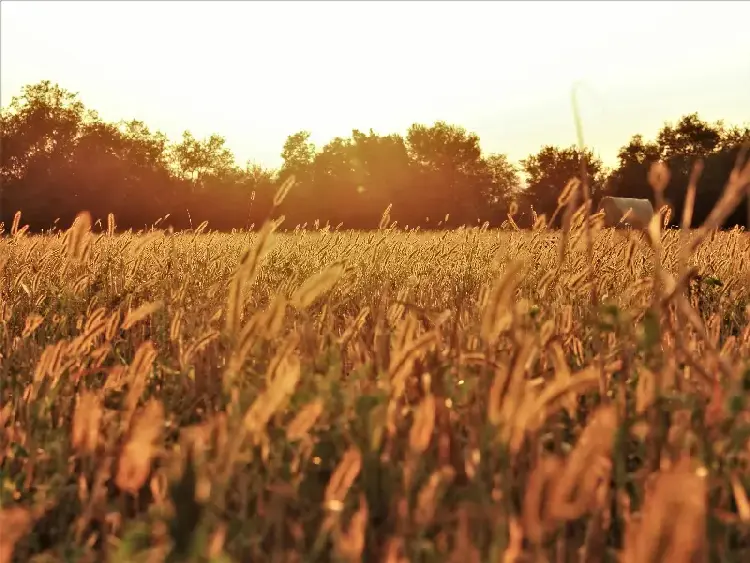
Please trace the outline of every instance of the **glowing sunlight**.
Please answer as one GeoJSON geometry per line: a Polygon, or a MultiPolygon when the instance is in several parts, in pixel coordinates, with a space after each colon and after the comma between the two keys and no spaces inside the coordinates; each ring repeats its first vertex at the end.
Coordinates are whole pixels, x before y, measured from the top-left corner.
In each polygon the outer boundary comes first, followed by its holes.
{"type": "Polygon", "coordinates": [[[221,133],[240,162],[250,158],[266,166],[279,166],[283,140],[298,129],[310,129],[313,141],[322,146],[335,135],[348,136],[353,128],[402,133],[414,122],[430,123],[440,119],[461,125],[479,134],[484,150],[503,152],[516,161],[545,143],[567,145],[575,140],[570,108],[570,85],[580,80],[586,139],[606,163],[611,164],[622,141],[637,132],[654,134],[663,121],[697,110],[703,118],[741,122],[749,116],[746,93],[750,90],[750,64],[738,54],[750,52],[750,35],[744,33],[750,14],[749,3],[516,2],[3,2],[2,7],[2,106],[25,85],[47,78],[80,95],[83,102],[109,120],[138,118],[176,140],[185,128],[200,136],[221,133]]]}

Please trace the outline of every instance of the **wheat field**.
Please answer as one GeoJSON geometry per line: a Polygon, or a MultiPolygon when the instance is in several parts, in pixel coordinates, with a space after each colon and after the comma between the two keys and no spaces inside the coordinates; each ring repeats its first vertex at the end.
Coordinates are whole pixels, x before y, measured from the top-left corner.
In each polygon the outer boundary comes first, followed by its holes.
{"type": "Polygon", "coordinates": [[[156,561],[273,562],[342,561],[424,562],[621,561],[626,563],[747,560],[750,550],[750,403],[750,235],[740,230],[719,232],[709,225],[690,231],[663,229],[658,215],[645,233],[607,229],[571,208],[563,231],[462,229],[437,233],[402,230],[384,220],[379,232],[283,231],[271,220],[256,232],[214,233],[205,224],[190,232],[115,233],[113,216],[104,232],[96,233],[84,212],[67,231],[32,237],[16,221],[0,245],[0,399],[0,561],[156,561]]]}

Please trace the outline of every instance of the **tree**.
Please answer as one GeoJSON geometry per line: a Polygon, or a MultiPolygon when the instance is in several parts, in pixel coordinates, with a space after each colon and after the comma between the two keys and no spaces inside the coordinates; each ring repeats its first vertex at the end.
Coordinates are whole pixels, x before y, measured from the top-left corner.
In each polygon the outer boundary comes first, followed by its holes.
{"type": "MultiPolygon", "coordinates": [[[[128,165],[123,168],[123,175],[120,180],[122,198],[128,198],[132,201],[153,202],[154,208],[150,215],[162,216],[169,212],[174,212],[175,200],[179,193],[170,168],[170,147],[166,137],[161,131],[152,132],[142,121],[122,121],[117,125],[120,132],[120,160],[128,165]]],[[[123,220],[128,214],[135,220],[135,214],[129,205],[121,204],[119,213],[123,220]]]]}
{"type": "Polygon", "coordinates": [[[334,225],[344,221],[348,224],[352,223],[357,224],[361,221],[362,208],[358,191],[365,179],[365,174],[361,162],[356,157],[356,149],[351,139],[336,137],[328,143],[315,155],[313,164],[314,176],[314,191],[316,202],[317,218],[322,222],[331,221],[334,225]]]}
{"type": "Polygon", "coordinates": [[[367,209],[369,218],[364,224],[371,227],[377,227],[384,211],[389,205],[393,205],[391,217],[403,226],[407,224],[417,225],[410,215],[410,196],[413,186],[413,171],[404,138],[398,134],[380,135],[371,129],[367,135],[355,129],[352,134],[352,164],[362,174],[355,179],[359,182],[356,188],[362,206],[367,209]]]}
{"type": "Polygon", "coordinates": [[[521,181],[518,168],[508,161],[507,156],[502,154],[492,154],[483,158],[489,181],[485,184],[486,188],[482,195],[483,199],[491,210],[492,216],[502,220],[507,214],[510,202],[521,193],[521,181]]]}
{"type": "Polygon", "coordinates": [[[48,156],[55,154],[63,156],[69,155],[86,115],[85,108],[75,94],[61,88],[57,84],[53,85],[48,81],[43,81],[37,84],[25,86],[20,97],[13,97],[10,106],[2,111],[2,151],[0,155],[3,175],[7,179],[17,179],[23,176],[30,161],[35,157],[41,154],[48,156]]]}
{"type": "Polygon", "coordinates": [[[619,166],[613,171],[608,180],[607,191],[608,195],[619,197],[625,197],[649,199],[653,203],[653,192],[647,180],[648,171],[652,164],[660,160],[661,154],[660,146],[656,143],[644,141],[641,134],[632,137],[629,143],[620,149],[618,153],[619,166]]]}
{"type": "Polygon", "coordinates": [[[290,223],[295,224],[310,222],[317,217],[319,203],[313,191],[313,165],[316,154],[316,147],[310,140],[311,133],[307,131],[300,131],[289,136],[284,143],[281,155],[283,162],[278,175],[280,182],[286,181],[292,174],[295,178],[295,185],[285,199],[283,203],[284,213],[290,223]]]}
{"type": "MultiPolygon", "coordinates": [[[[540,215],[544,214],[549,222],[558,207],[558,200],[569,181],[574,178],[581,180],[581,159],[585,156],[589,187],[591,197],[596,200],[601,194],[604,184],[604,167],[602,161],[588,149],[581,151],[576,147],[561,148],[547,145],[543,147],[537,154],[531,155],[520,162],[527,177],[527,187],[521,194],[520,198],[524,205],[529,209],[533,206],[534,211],[540,215]]],[[[559,212],[554,224],[558,226],[561,215],[559,212]]]]}
{"type": "Polygon", "coordinates": [[[408,220],[407,216],[400,212],[407,207],[402,204],[411,179],[411,167],[403,138],[398,135],[380,136],[371,129],[368,135],[354,129],[350,138],[337,137],[327,144],[315,156],[313,165],[315,182],[314,192],[319,202],[320,219],[334,224],[343,223],[349,228],[376,228],[385,208],[392,203],[399,211],[392,218],[399,220],[408,220]]]}
{"type": "MultiPolygon", "coordinates": [[[[488,189],[487,183],[489,179],[487,163],[483,161],[479,144],[479,138],[476,134],[467,132],[464,128],[439,121],[431,126],[415,124],[410,127],[407,134],[406,145],[409,156],[415,169],[415,190],[411,198],[411,205],[416,211],[426,207],[433,218],[432,226],[448,214],[446,225],[474,224],[483,217],[483,195],[488,189]]],[[[420,219],[424,220],[424,213],[420,213],[420,219]]]]}
{"type": "MultiPolygon", "coordinates": [[[[336,137],[319,149],[310,141],[310,131],[300,131],[288,137],[282,149],[283,166],[276,172],[250,162],[238,167],[223,137],[215,134],[199,140],[186,130],[179,142],[171,144],[161,132],[152,132],[141,120],[107,122],[82,104],[77,95],[47,81],[24,87],[0,113],[0,218],[7,226],[18,209],[32,231],[50,228],[57,219],[67,225],[79,211],[87,209],[96,221],[113,212],[119,227],[140,229],[169,214],[159,225],[186,228],[208,220],[212,228],[224,230],[260,225],[270,213],[286,215],[286,225],[313,224],[315,219],[350,228],[377,228],[384,210],[391,204],[390,217],[401,225],[443,228],[486,221],[498,226],[506,216],[511,199],[552,217],[566,182],[580,174],[580,163],[585,154],[594,205],[602,192],[604,172],[601,162],[588,150],[547,146],[521,162],[520,170],[501,154],[482,154],[477,134],[444,122],[412,125],[405,136],[353,130],[350,137],[336,137]],[[274,193],[292,173],[297,180],[278,210],[274,205],[274,193]],[[521,171],[526,181],[522,190],[521,171]]],[[[647,178],[650,165],[660,159],[667,163],[672,174],[664,196],[673,208],[673,221],[680,220],[691,168],[699,158],[705,162],[696,192],[693,225],[703,221],[720,196],[744,142],[750,144],[750,127],[705,122],[694,113],[663,126],[651,141],[637,134],[618,152],[618,167],[610,174],[605,188],[610,195],[654,199],[647,178]]],[[[725,226],[748,223],[747,210],[744,204],[727,220],[725,226]]]]}
{"type": "Polygon", "coordinates": [[[180,174],[189,181],[194,189],[204,189],[210,181],[220,180],[235,170],[234,156],[230,150],[225,147],[225,138],[216,134],[202,140],[197,140],[189,131],[185,131],[182,138],[182,142],[173,147],[174,161],[180,174]]]}
{"type": "Polygon", "coordinates": [[[273,205],[273,201],[277,185],[277,172],[250,161],[247,161],[244,168],[239,172],[234,189],[235,195],[239,200],[237,212],[244,207],[244,222],[238,225],[247,228],[252,224],[260,225],[268,218],[273,205]]]}
{"type": "Polygon", "coordinates": [[[57,180],[69,186],[68,196],[72,197],[70,214],[82,209],[88,210],[94,218],[104,218],[110,212],[120,215],[132,197],[140,195],[137,191],[133,194],[129,168],[133,163],[126,157],[127,151],[125,146],[127,142],[115,124],[106,123],[98,119],[81,126],[79,137],[70,154],[66,177],[61,177],[61,170],[56,172],[57,180]],[[106,185],[111,189],[103,189],[106,185]]]}
{"type": "Polygon", "coordinates": [[[51,202],[57,211],[73,195],[67,192],[62,179],[84,122],[87,118],[92,119],[76,95],[48,81],[43,81],[23,88],[21,96],[13,98],[9,107],[2,110],[0,121],[2,128],[0,132],[0,216],[6,224],[15,211],[23,209],[30,226],[35,227],[44,219],[51,202]]]}
{"type": "Polygon", "coordinates": [[[723,132],[723,123],[710,124],[700,119],[697,113],[692,113],[681,118],[675,127],[667,122],[658,133],[657,140],[661,158],[666,159],[671,159],[675,157],[700,157],[714,152],[720,145],[723,132]]]}
{"type": "Polygon", "coordinates": [[[309,183],[312,179],[312,166],[316,153],[315,145],[309,141],[311,134],[309,131],[300,131],[289,136],[285,142],[281,154],[283,161],[280,173],[280,180],[285,180],[288,175],[294,174],[298,183],[309,183]]]}
{"type": "MultiPolygon", "coordinates": [[[[746,127],[726,128],[722,122],[709,123],[702,120],[694,113],[682,117],[676,124],[667,122],[661,128],[653,142],[644,142],[642,135],[636,135],[619,151],[619,165],[610,176],[607,190],[609,194],[622,197],[646,198],[655,203],[652,187],[648,184],[648,170],[654,162],[662,159],[670,168],[670,180],[665,192],[666,201],[673,209],[672,224],[679,222],[684,205],[689,178],[693,166],[699,159],[705,162],[697,187],[692,226],[702,222],[718,200],[731,172],[741,145],[750,141],[750,129],[746,127]]],[[[727,225],[743,223],[742,210],[738,210],[727,220],[727,225]]]]}
{"type": "Polygon", "coordinates": [[[168,141],[165,135],[158,131],[154,133],[141,121],[135,120],[119,122],[118,127],[124,139],[127,139],[124,157],[140,168],[149,169],[163,169],[167,167],[169,162],[168,141]]]}

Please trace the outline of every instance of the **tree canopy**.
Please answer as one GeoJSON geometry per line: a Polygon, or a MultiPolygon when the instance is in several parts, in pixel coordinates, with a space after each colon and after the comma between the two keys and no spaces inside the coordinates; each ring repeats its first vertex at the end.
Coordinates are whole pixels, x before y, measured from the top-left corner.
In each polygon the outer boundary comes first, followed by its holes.
{"type": "MultiPolygon", "coordinates": [[[[250,161],[241,165],[218,133],[200,140],[187,130],[177,143],[138,120],[107,123],[74,94],[47,80],[27,86],[0,113],[0,219],[8,226],[17,210],[32,230],[48,229],[57,221],[68,225],[79,211],[87,209],[96,222],[114,213],[119,228],[145,228],[168,215],[162,224],[184,229],[207,220],[213,229],[227,230],[259,225],[270,213],[276,188],[292,174],[296,184],[280,206],[287,227],[328,223],[356,229],[377,228],[386,207],[397,224],[427,229],[484,224],[499,226],[507,219],[510,208],[518,208],[517,225],[529,226],[534,213],[552,218],[568,180],[580,177],[583,158],[594,202],[605,195],[655,199],[647,180],[649,165],[661,159],[672,171],[664,197],[673,208],[673,221],[680,217],[692,165],[700,158],[703,162],[692,225],[700,224],[717,201],[744,144],[750,142],[750,127],[705,122],[695,113],[664,124],[651,141],[636,134],[619,150],[617,167],[609,171],[590,148],[544,146],[515,165],[505,155],[483,153],[478,136],[458,125],[439,121],[432,124],[414,123],[404,135],[354,130],[347,138],[337,137],[320,148],[311,143],[309,130],[290,134],[281,150],[282,166],[272,171],[250,161]]],[[[723,226],[748,225],[746,208],[741,205],[723,226]]]]}

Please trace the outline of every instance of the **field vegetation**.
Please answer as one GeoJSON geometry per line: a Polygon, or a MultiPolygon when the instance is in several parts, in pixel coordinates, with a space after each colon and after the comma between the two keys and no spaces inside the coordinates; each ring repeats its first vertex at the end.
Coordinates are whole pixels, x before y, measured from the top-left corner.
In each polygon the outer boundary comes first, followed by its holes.
{"type": "MultiPolygon", "coordinates": [[[[288,230],[277,213],[258,230],[217,233],[204,223],[190,231],[116,232],[114,215],[103,228],[82,212],[67,231],[30,236],[18,215],[0,242],[0,561],[188,561],[287,562],[340,561],[427,562],[618,561],[629,562],[744,561],[750,554],[750,402],[750,237],[741,229],[718,231],[750,186],[750,163],[736,168],[717,206],[699,229],[665,229],[671,218],[657,213],[646,231],[602,229],[602,218],[579,205],[586,188],[573,180],[557,201],[561,230],[548,229],[540,216],[531,230],[517,230],[511,215],[502,229],[468,228],[429,233],[400,229],[386,212],[374,231],[288,230]]],[[[656,164],[649,175],[658,200],[669,179],[667,169],[656,164]]],[[[680,222],[689,227],[696,182],[694,174],[680,222]]],[[[278,188],[274,210],[291,186],[291,180],[278,188]]]]}

